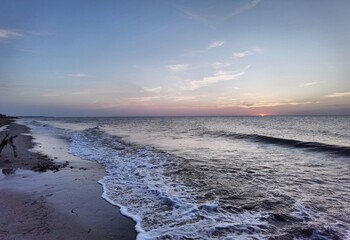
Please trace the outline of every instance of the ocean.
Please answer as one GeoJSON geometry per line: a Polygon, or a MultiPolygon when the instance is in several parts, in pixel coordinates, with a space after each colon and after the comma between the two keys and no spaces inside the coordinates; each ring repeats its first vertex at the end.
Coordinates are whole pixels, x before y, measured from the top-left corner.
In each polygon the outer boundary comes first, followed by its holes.
{"type": "Polygon", "coordinates": [[[104,189],[103,197],[112,204],[119,206],[122,213],[135,221],[139,239],[336,239],[350,239],[350,116],[298,117],[267,116],[269,117],[172,117],[98,118],[23,118],[18,121],[29,126],[41,150],[45,152],[45,143],[51,138],[63,139],[67,143],[65,151],[80,158],[101,163],[105,166],[106,174],[100,181],[104,189]]]}

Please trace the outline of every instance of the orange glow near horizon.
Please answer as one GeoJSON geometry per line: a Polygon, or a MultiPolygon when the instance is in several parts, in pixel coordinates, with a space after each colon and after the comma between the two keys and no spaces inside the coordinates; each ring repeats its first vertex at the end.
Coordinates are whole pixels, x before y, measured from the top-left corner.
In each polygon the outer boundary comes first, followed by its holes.
{"type": "Polygon", "coordinates": [[[261,114],[257,114],[261,117],[267,116],[267,114],[263,113],[259,113],[261,114]]]}

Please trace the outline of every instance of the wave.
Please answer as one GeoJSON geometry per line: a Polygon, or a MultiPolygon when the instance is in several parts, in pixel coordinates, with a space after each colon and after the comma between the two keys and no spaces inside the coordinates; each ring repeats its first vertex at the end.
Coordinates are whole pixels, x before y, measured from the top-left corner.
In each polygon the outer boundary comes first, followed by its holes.
{"type": "Polygon", "coordinates": [[[208,238],[215,239],[227,236],[234,236],[238,239],[246,239],[248,236],[263,240],[265,229],[259,227],[267,224],[262,217],[266,215],[259,211],[243,211],[239,213],[232,213],[225,211],[217,201],[198,201],[190,186],[186,186],[166,175],[166,169],[173,168],[180,160],[177,156],[149,147],[126,142],[120,137],[110,134],[100,127],[95,127],[76,132],[72,135],[69,152],[86,160],[95,160],[105,166],[107,175],[100,181],[104,188],[103,198],[109,202],[120,207],[122,214],[132,218],[136,223],[136,229],[138,233],[137,240],[156,239],[180,239],[184,237],[195,239],[208,238]]]}
{"type": "Polygon", "coordinates": [[[312,151],[323,152],[345,156],[350,156],[350,147],[346,146],[333,145],[317,142],[310,142],[292,139],[289,139],[269,136],[256,134],[248,134],[236,133],[221,131],[212,131],[210,132],[206,132],[205,134],[235,139],[240,139],[249,140],[261,143],[269,144],[273,144],[281,146],[303,149],[312,151]]]}
{"type": "MultiPolygon", "coordinates": [[[[347,166],[347,161],[341,161],[343,165],[327,165],[330,157],[311,154],[307,161],[312,160],[306,167],[289,169],[278,163],[285,162],[283,157],[263,156],[255,161],[244,161],[250,158],[250,152],[240,148],[250,142],[260,146],[282,146],[281,150],[295,147],[300,149],[348,155],[349,146],[340,146],[321,143],[300,141],[302,136],[290,140],[283,135],[268,136],[256,134],[241,134],[227,131],[215,131],[209,128],[171,127],[166,131],[156,125],[153,129],[148,125],[139,132],[151,135],[146,141],[136,139],[139,135],[129,129],[135,127],[135,122],[130,120],[127,125],[118,125],[120,121],[82,121],[74,119],[74,122],[46,121],[31,122],[34,131],[51,135],[67,136],[70,153],[87,160],[97,161],[106,167],[106,175],[99,182],[103,187],[103,198],[109,202],[120,207],[122,213],[135,221],[139,240],[162,239],[257,239],[279,238],[347,239],[346,216],[346,196],[343,192],[348,181],[346,167],[339,171],[339,166],[347,166]],[[161,138],[153,142],[148,140],[165,134],[175,137],[176,141],[169,140],[166,144],[180,143],[192,143],[200,138],[206,145],[176,145],[172,148],[162,148],[156,144],[170,138],[161,138]],[[225,139],[236,144],[227,144],[228,150],[234,152],[233,161],[220,158],[223,148],[212,145],[212,137],[224,145],[225,139]],[[333,187],[333,180],[338,182],[337,191],[333,187]],[[334,219],[335,224],[329,224],[328,219],[334,219]],[[271,162],[262,164],[261,158],[271,162]],[[334,190],[331,199],[328,192],[334,190]],[[206,150],[197,147],[209,146],[206,150]],[[150,129],[154,130],[156,134],[150,134],[150,129]]],[[[289,156],[296,151],[286,151],[289,156]]],[[[330,134],[319,132],[326,137],[330,134]]]]}

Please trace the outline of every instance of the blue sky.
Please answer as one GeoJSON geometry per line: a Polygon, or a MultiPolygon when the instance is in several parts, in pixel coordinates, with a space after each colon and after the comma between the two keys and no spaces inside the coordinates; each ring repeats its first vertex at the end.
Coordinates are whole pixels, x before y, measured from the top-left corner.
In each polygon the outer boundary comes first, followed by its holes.
{"type": "Polygon", "coordinates": [[[350,71],[348,65],[350,61],[350,1],[326,0],[313,1],[243,0],[212,1],[200,0],[168,1],[164,0],[136,1],[104,1],[90,0],[78,1],[2,0],[0,10],[0,112],[12,115],[91,116],[194,115],[241,115],[274,114],[350,114],[350,71]]]}

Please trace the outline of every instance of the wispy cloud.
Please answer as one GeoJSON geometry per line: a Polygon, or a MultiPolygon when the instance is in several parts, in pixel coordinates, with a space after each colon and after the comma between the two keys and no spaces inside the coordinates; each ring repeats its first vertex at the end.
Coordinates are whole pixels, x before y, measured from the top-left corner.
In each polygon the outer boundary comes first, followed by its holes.
{"type": "Polygon", "coordinates": [[[310,104],[315,103],[311,101],[299,101],[301,102],[293,101],[289,101],[273,102],[269,102],[259,101],[261,102],[249,103],[243,103],[242,102],[241,107],[249,108],[260,107],[269,107],[284,106],[288,105],[290,106],[294,106],[310,104]]]}
{"type": "Polygon", "coordinates": [[[205,49],[199,50],[191,50],[186,53],[185,56],[193,57],[200,56],[208,52],[213,49],[223,46],[225,43],[225,41],[221,40],[219,41],[215,41],[209,44],[205,49]]]}
{"type": "Polygon", "coordinates": [[[252,49],[241,52],[234,53],[233,56],[235,58],[242,58],[252,55],[260,53],[264,52],[263,51],[263,49],[258,46],[257,46],[253,48],[252,49]]]}
{"type": "Polygon", "coordinates": [[[251,1],[245,4],[235,8],[232,10],[229,9],[234,6],[230,5],[227,6],[227,11],[214,14],[212,12],[200,13],[197,12],[193,10],[188,9],[184,7],[176,6],[172,6],[176,9],[182,13],[186,18],[202,23],[211,27],[212,27],[212,24],[217,22],[224,21],[243,13],[257,6],[261,1],[262,0],[251,0],[251,1]]]}
{"type": "Polygon", "coordinates": [[[223,46],[225,43],[225,41],[216,41],[212,43],[208,46],[208,49],[217,48],[223,46]]]}
{"type": "Polygon", "coordinates": [[[33,31],[18,29],[1,29],[0,27],[0,40],[3,39],[12,39],[21,38],[27,36],[34,36],[32,35],[39,36],[46,36],[54,34],[50,32],[38,31],[33,31]]]}
{"type": "Polygon", "coordinates": [[[161,91],[162,87],[160,86],[159,86],[152,88],[147,88],[145,87],[144,86],[143,91],[148,92],[157,93],[161,91]]]}
{"type": "Polygon", "coordinates": [[[318,84],[318,82],[308,82],[303,84],[302,83],[301,87],[305,87],[312,86],[318,84]]]}
{"type": "Polygon", "coordinates": [[[61,93],[55,92],[50,92],[42,94],[42,97],[57,97],[61,96],[61,93]]]}
{"type": "Polygon", "coordinates": [[[145,97],[144,96],[140,97],[136,97],[128,98],[127,100],[131,103],[147,103],[160,98],[159,96],[149,96],[145,97]]]}
{"type": "Polygon", "coordinates": [[[184,56],[189,57],[197,57],[202,55],[206,53],[208,51],[207,49],[205,50],[190,50],[185,53],[184,56]]]}
{"type": "Polygon", "coordinates": [[[189,66],[188,64],[176,64],[172,65],[168,65],[167,67],[168,69],[169,70],[173,72],[179,72],[187,70],[189,66]]]}
{"type": "Polygon", "coordinates": [[[18,38],[23,36],[23,34],[18,31],[14,30],[0,29],[0,40],[3,39],[9,39],[18,38]]]}
{"type": "Polygon", "coordinates": [[[237,107],[249,109],[252,108],[270,107],[287,106],[293,106],[306,105],[315,103],[317,102],[307,101],[253,101],[255,100],[247,101],[243,101],[240,99],[232,99],[231,101],[227,101],[227,99],[218,99],[221,101],[219,101],[217,106],[220,108],[237,107]]]}
{"type": "Polygon", "coordinates": [[[65,94],[70,95],[86,95],[90,93],[87,91],[76,91],[74,92],[68,92],[65,94]]]}
{"type": "Polygon", "coordinates": [[[231,66],[231,63],[225,62],[214,62],[212,65],[213,67],[217,69],[224,68],[231,66]]]}
{"type": "Polygon", "coordinates": [[[185,86],[182,88],[185,90],[195,90],[199,88],[205,87],[218,82],[222,81],[226,81],[235,80],[247,73],[246,72],[247,68],[242,71],[235,72],[231,72],[219,71],[214,74],[210,76],[205,77],[199,80],[190,80],[186,81],[185,86]]]}
{"type": "Polygon", "coordinates": [[[350,92],[337,92],[335,93],[330,94],[324,97],[328,98],[334,98],[345,97],[350,96],[350,92]]]}
{"type": "Polygon", "coordinates": [[[43,94],[42,93],[42,97],[58,97],[67,96],[71,95],[69,96],[75,95],[73,96],[78,95],[88,95],[89,93],[89,91],[71,91],[67,92],[59,91],[61,92],[57,91],[58,92],[54,91],[49,91],[47,92],[43,94]]]}
{"type": "Polygon", "coordinates": [[[196,100],[197,96],[172,96],[167,98],[170,100],[171,100],[175,102],[187,101],[191,101],[196,100]]]}
{"type": "Polygon", "coordinates": [[[89,77],[89,75],[85,73],[67,73],[69,74],[64,74],[69,77],[80,78],[84,78],[89,77]]]}
{"type": "Polygon", "coordinates": [[[195,12],[188,9],[182,8],[184,7],[180,7],[176,6],[178,7],[173,7],[182,13],[186,18],[191,19],[198,22],[206,24],[208,24],[211,22],[206,17],[202,16],[199,14],[195,12]]]}
{"type": "Polygon", "coordinates": [[[187,102],[192,101],[190,102],[196,101],[198,96],[180,95],[159,95],[155,96],[147,96],[133,97],[126,99],[129,104],[134,104],[149,105],[156,104],[156,102],[165,102],[169,103],[174,102],[187,102]]]}
{"type": "Polygon", "coordinates": [[[240,52],[234,53],[234,57],[237,58],[243,58],[252,54],[251,53],[250,51],[243,51],[245,52],[240,52]]]}
{"type": "Polygon", "coordinates": [[[253,0],[248,3],[236,9],[232,12],[231,13],[228,17],[226,17],[227,19],[243,13],[257,6],[261,1],[262,0],[253,0]]]}

